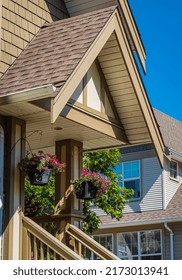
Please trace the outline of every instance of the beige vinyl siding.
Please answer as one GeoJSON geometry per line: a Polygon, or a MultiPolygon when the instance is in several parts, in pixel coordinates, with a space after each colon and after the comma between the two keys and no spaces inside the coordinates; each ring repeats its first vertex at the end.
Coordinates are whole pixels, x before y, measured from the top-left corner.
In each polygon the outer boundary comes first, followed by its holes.
{"type": "Polygon", "coordinates": [[[64,1],[58,0],[19,0],[2,0],[2,9],[1,13],[2,18],[1,25],[1,52],[0,73],[0,77],[13,62],[15,59],[26,46],[34,36],[39,30],[42,25],[46,22],[50,22],[61,19],[67,17],[67,11],[64,5],[64,1]]]}
{"type": "Polygon", "coordinates": [[[174,195],[178,189],[182,182],[182,176],[181,172],[182,172],[180,163],[179,165],[178,163],[179,171],[179,181],[174,180],[170,178],[169,169],[169,162],[167,158],[165,161],[164,172],[164,176],[165,192],[165,198],[166,208],[167,206],[174,195]]]}

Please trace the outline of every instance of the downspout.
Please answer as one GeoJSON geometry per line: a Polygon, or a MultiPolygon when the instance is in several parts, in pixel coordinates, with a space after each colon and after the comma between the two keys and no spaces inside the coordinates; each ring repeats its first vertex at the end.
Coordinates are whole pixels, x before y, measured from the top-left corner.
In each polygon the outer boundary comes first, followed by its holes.
{"type": "Polygon", "coordinates": [[[174,260],[174,234],[172,230],[168,227],[167,222],[166,223],[165,221],[164,226],[166,229],[167,230],[169,231],[170,235],[170,254],[171,260],[174,260]]]}
{"type": "Polygon", "coordinates": [[[167,209],[166,208],[166,193],[165,178],[165,169],[163,169],[162,172],[162,191],[163,205],[163,210],[167,209]]]}

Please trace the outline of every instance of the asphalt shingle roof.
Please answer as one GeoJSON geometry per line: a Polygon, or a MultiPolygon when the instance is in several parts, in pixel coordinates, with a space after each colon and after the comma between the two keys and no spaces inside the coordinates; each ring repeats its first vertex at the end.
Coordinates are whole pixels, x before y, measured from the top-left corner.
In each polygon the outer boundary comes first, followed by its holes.
{"type": "Polygon", "coordinates": [[[182,122],[179,121],[163,113],[158,110],[154,109],[154,114],[158,123],[164,142],[165,146],[169,148],[171,148],[178,152],[182,152],[182,122]]]}
{"type": "Polygon", "coordinates": [[[32,88],[49,84],[53,84],[59,88],[64,84],[84,55],[92,44],[113,13],[116,8],[116,6],[66,19],[61,20],[48,24],[44,25],[34,38],[22,52],[12,65],[0,80],[0,95],[32,88]]]}
{"type": "Polygon", "coordinates": [[[181,185],[170,202],[169,203],[166,209],[167,210],[153,211],[143,212],[139,213],[135,213],[125,214],[123,218],[121,218],[119,222],[115,219],[111,219],[111,217],[109,216],[101,216],[102,225],[103,224],[108,225],[117,224],[121,224],[134,223],[138,222],[138,224],[143,223],[150,221],[154,223],[154,224],[163,220],[167,219],[172,221],[174,218],[178,218],[180,217],[182,221],[182,209],[181,205],[182,199],[182,185],[181,185]]]}

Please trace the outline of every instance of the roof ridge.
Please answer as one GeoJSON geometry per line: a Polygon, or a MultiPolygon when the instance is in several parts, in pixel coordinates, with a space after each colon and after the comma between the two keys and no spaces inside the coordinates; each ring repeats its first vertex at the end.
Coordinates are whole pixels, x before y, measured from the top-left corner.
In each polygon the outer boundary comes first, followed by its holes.
{"type": "Polygon", "coordinates": [[[94,16],[101,13],[106,12],[111,12],[118,8],[117,7],[115,4],[114,6],[112,6],[105,8],[97,10],[90,12],[89,12],[75,16],[62,19],[52,22],[48,23],[47,21],[41,28],[41,29],[52,26],[62,23],[64,23],[74,21],[78,19],[79,20],[84,18],[88,18],[89,14],[90,16],[94,16]]]}

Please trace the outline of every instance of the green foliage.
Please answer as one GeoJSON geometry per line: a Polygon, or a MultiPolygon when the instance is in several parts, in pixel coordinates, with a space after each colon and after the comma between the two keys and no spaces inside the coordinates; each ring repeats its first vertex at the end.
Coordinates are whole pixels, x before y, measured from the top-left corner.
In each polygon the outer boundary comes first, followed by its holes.
{"type": "Polygon", "coordinates": [[[54,212],[55,198],[55,177],[51,176],[49,183],[45,186],[37,186],[31,185],[27,177],[25,180],[25,215],[30,216],[39,216],[49,214],[53,214],[54,212]]]}
{"type": "Polygon", "coordinates": [[[83,206],[83,214],[85,217],[83,225],[83,231],[86,233],[92,233],[93,231],[93,229],[97,229],[99,226],[100,222],[101,222],[99,217],[96,214],[96,213],[90,210],[90,202],[88,201],[84,201],[83,206]]]}
{"type": "MultiPolygon", "coordinates": [[[[97,196],[92,202],[97,206],[102,209],[113,218],[116,218],[118,221],[123,215],[123,210],[124,206],[128,199],[133,195],[133,191],[125,188],[121,187],[121,183],[122,177],[117,175],[114,170],[115,164],[117,164],[121,155],[119,149],[114,149],[110,150],[106,150],[97,152],[88,153],[84,155],[83,164],[83,168],[88,170],[92,172],[97,172],[103,175],[105,175],[110,182],[106,192],[104,192],[97,196]]],[[[55,196],[55,180],[54,176],[52,176],[48,185],[44,186],[31,186],[28,179],[25,180],[25,214],[31,216],[39,216],[47,214],[54,214],[55,196]]],[[[83,224],[83,231],[89,234],[93,233],[99,226],[101,222],[99,217],[90,209],[90,202],[84,200],[83,207],[83,213],[85,217],[83,224]]]]}
{"type": "MultiPolygon", "coordinates": [[[[114,149],[110,150],[106,150],[98,152],[94,152],[85,154],[84,161],[84,168],[88,169],[93,172],[98,172],[106,176],[110,181],[110,183],[106,191],[107,192],[102,193],[96,197],[93,201],[94,205],[100,208],[106,212],[106,213],[111,215],[111,218],[116,218],[118,221],[123,215],[123,209],[125,205],[129,198],[133,196],[133,190],[131,190],[121,187],[121,182],[122,178],[116,174],[114,170],[115,164],[117,164],[121,155],[119,149],[114,149]]],[[[97,215],[87,207],[85,205],[89,202],[85,202],[84,201],[85,212],[84,210],[85,217],[83,225],[83,228],[85,232],[90,234],[94,232],[98,227],[100,223],[100,218],[95,216],[97,215]]]]}

